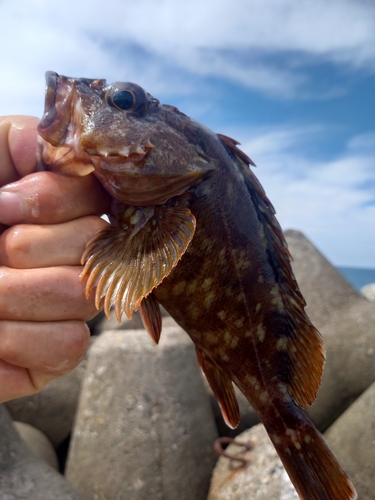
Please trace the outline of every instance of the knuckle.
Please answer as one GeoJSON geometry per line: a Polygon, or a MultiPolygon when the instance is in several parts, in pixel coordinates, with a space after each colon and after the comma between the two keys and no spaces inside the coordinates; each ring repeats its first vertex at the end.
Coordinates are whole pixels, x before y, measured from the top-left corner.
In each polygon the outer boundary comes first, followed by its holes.
{"type": "Polygon", "coordinates": [[[27,226],[23,225],[16,225],[6,230],[0,237],[0,260],[3,265],[7,265],[9,267],[20,267],[31,251],[31,242],[29,236],[27,226]]]}

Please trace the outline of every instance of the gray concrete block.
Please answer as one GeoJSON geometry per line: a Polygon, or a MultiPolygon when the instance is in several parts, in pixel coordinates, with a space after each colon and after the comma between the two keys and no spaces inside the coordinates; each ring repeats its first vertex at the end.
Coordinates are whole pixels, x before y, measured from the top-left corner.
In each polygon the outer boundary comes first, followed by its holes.
{"type": "Polygon", "coordinates": [[[248,444],[252,448],[247,451],[235,444],[228,445],[226,452],[239,456],[247,461],[247,465],[243,468],[241,462],[229,460],[225,457],[220,457],[214,471],[211,482],[208,500],[300,500],[265,430],[263,424],[259,424],[236,437],[236,442],[248,444]]]}
{"type": "Polygon", "coordinates": [[[99,336],[89,353],[89,359],[67,464],[67,477],[79,490],[94,500],[145,500],[150,498],[168,500],[204,500],[207,494],[210,476],[215,460],[213,448],[216,432],[207,393],[204,388],[193,345],[187,334],[177,326],[164,327],[159,346],[155,345],[144,330],[108,331],[99,336]]]}
{"type": "Polygon", "coordinates": [[[68,437],[71,432],[76,411],[81,387],[81,382],[86,365],[86,360],[83,360],[73,371],[51,382],[40,392],[36,394],[16,399],[5,403],[7,409],[14,420],[26,423],[38,429],[45,434],[54,446],[58,446],[68,437]]]}
{"type": "Polygon", "coordinates": [[[321,330],[325,342],[327,359],[320,389],[316,400],[312,406],[307,412],[317,426],[323,431],[337,419],[375,380],[375,307],[369,302],[361,299],[346,310],[336,312],[321,330]]]}
{"type": "Polygon", "coordinates": [[[359,499],[364,500],[375,500],[375,383],[373,383],[327,431],[325,434],[328,444],[330,445],[341,462],[346,471],[350,476],[357,490],[359,499]]]}
{"type": "Polygon", "coordinates": [[[326,351],[326,362],[321,386],[316,400],[307,413],[319,429],[323,431],[364,391],[375,381],[375,307],[353,288],[337,270],[313,245],[300,231],[289,230],[284,233],[293,258],[292,267],[301,290],[307,302],[306,312],[322,334],[326,351]]]}
{"type": "Polygon", "coordinates": [[[291,254],[293,258],[292,268],[302,293],[307,303],[306,312],[316,327],[319,329],[331,318],[332,313],[340,310],[344,311],[359,299],[361,296],[347,281],[341,274],[324,256],[300,231],[294,230],[287,230],[284,234],[291,254]]]}
{"type": "Polygon", "coordinates": [[[58,471],[60,469],[56,452],[48,438],[38,429],[28,424],[21,422],[15,422],[14,420],[13,424],[16,430],[26,445],[31,454],[35,457],[44,461],[53,468],[58,471]]]}
{"type": "Polygon", "coordinates": [[[0,405],[0,499],[6,500],[84,500],[84,497],[76,491],[66,480],[62,475],[57,472],[44,462],[33,457],[28,450],[25,444],[18,434],[4,405],[0,405]]]}

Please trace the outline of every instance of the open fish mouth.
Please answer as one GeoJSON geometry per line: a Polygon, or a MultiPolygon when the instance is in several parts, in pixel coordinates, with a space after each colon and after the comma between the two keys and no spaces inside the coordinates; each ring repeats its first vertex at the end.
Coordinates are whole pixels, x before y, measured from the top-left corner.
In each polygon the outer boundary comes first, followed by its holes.
{"type": "Polygon", "coordinates": [[[54,146],[59,146],[65,137],[71,120],[71,116],[74,87],[69,78],[60,76],[56,72],[48,71],[45,76],[46,80],[45,107],[43,116],[38,126],[38,132],[41,137],[54,146]]]}

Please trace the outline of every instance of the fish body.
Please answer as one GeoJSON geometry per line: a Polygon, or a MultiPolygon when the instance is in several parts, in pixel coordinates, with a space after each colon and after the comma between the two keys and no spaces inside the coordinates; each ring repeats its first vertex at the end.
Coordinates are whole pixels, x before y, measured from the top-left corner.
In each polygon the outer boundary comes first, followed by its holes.
{"type": "Polygon", "coordinates": [[[235,428],[239,420],[239,411],[232,383],[236,384],[258,413],[298,493],[303,500],[343,500],[356,498],[354,487],[317,430],[301,409],[314,401],[322,375],[324,356],[321,337],[304,312],[305,303],[292,272],[289,253],[273,208],[249,166],[253,162],[238,149],[236,141],[214,133],[171,106],[163,105],[135,84],[125,83],[106,84],[104,80],[72,79],[49,72],[47,76],[46,109],[39,126],[41,164],[46,168],[70,175],[85,175],[93,173],[113,197],[110,219],[112,226],[98,234],[88,245],[83,258],[85,266],[82,276],[87,279],[87,294],[95,287],[97,307],[103,303],[107,315],[113,303],[118,320],[139,308],[145,325],[153,339],[158,342],[161,329],[160,302],[188,333],[195,344],[198,360],[219,403],[227,424],[235,428]]]}

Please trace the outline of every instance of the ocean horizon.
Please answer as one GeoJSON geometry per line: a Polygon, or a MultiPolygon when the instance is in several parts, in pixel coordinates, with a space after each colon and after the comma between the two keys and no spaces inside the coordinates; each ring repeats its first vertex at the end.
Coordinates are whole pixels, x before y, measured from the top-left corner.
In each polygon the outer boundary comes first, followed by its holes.
{"type": "Polygon", "coordinates": [[[366,285],[371,283],[375,283],[375,269],[370,269],[350,267],[337,266],[337,268],[341,274],[345,277],[347,281],[353,285],[356,290],[360,291],[362,287],[366,285]]]}

